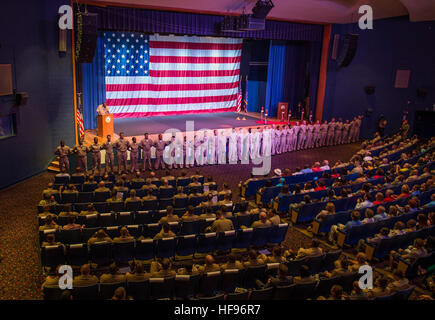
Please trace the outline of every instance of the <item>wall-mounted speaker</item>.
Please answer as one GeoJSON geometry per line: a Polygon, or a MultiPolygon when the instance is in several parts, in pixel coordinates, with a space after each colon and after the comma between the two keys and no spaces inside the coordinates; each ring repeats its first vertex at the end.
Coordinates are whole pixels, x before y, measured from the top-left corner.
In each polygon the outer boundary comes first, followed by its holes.
{"type": "Polygon", "coordinates": [[[427,89],[423,88],[419,88],[418,90],[417,88],[417,97],[421,98],[425,98],[427,94],[427,89]]]}
{"type": "Polygon", "coordinates": [[[343,45],[340,54],[337,60],[337,63],[339,67],[346,67],[350,64],[354,57],[356,53],[358,43],[358,39],[359,35],[357,34],[347,34],[344,36],[343,45]]]}
{"type": "Polygon", "coordinates": [[[83,63],[92,63],[94,56],[97,44],[98,33],[97,24],[98,20],[98,15],[93,13],[82,13],[82,35],[80,39],[76,38],[79,53],[77,59],[78,62],[83,63]]]}
{"type": "Polygon", "coordinates": [[[369,86],[365,86],[364,89],[364,90],[367,95],[371,95],[375,93],[375,86],[367,85],[369,86]]]}

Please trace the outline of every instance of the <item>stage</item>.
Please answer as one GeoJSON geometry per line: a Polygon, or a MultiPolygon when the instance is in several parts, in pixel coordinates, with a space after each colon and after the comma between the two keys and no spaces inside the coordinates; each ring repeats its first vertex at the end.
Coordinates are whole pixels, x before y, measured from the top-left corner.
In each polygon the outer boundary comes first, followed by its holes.
{"type": "Polygon", "coordinates": [[[240,114],[232,112],[225,112],[223,113],[191,114],[171,116],[163,116],[132,118],[122,118],[114,119],[114,131],[118,134],[123,131],[127,137],[134,136],[138,136],[143,135],[146,131],[150,134],[157,134],[162,133],[169,129],[176,129],[182,132],[190,131],[190,128],[185,127],[188,121],[193,121],[194,129],[195,131],[205,129],[229,129],[233,127],[246,127],[259,126],[256,122],[258,118],[249,115],[245,113],[240,114]],[[247,120],[236,120],[237,117],[245,117],[247,120]]]}

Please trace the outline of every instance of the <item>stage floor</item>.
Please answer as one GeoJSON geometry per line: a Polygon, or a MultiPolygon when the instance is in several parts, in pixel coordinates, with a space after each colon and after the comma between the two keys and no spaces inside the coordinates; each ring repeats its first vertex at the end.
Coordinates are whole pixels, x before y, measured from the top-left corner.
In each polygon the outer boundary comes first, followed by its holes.
{"type": "Polygon", "coordinates": [[[186,127],[186,121],[194,121],[194,130],[209,129],[226,129],[234,127],[238,127],[259,126],[256,122],[258,118],[249,115],[245,113],[240,114],[231,112],[227,112],[223,113],[193,114],[169,116],[134,118],[120,118],[114,120],[114,131],[118,134],[123,131],[127,137],[134,136],[140,136],[147,132],[150,134],[157,134],[162,133],[169,129],[176,129],[182,132],[190,131],[190,129],[186,127]],[[245,120],[235,120],[238,116],[247,118],[245,120]]]}

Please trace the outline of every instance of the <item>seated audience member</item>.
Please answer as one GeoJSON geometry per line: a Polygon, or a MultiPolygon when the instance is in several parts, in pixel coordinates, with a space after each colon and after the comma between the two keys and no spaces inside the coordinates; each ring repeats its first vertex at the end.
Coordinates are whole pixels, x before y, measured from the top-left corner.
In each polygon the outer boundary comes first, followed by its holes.
{"type": "MultiPolygon", "coordinates": [[[[208,176],[207,179],[207,180],[203,185],[208,188],[209,192],[213,191],[217,186],[215,181],[214,183],[212,176],[208,176]]],[[[216,193],[217,195],[217,192],[216,193]]]]}
{"type": "Polygon", "coordinates": [[[236,259],[236,255],[232,253],[231,252],[228,256],[227,262],[222,264],[221,265],[221,269],[224,270],[233,269],[237,269],[239,270],[244,268],[243,264],[238,260],[236,259]]]}
{"type": "Polygon", "coordinates": [[[407,221],[405,230],[403,231],[408,232],[412,232],[417,230],[416,225],[417,225],[417,221],[415,219],[411,219],[407,221]]]}
{"type": "Polygon", "coordinates": [[[176,215],[174,215],[174,210],[172,206],[167,206],[166,211],[166,215],[159,220],[158,223],[162,225],[163,224],[165,223],[178,222],[180,221],[180,218],[176,215]]]}
{"type": "MultiPolygon", "coordinates": [[[[239,212],[235,213],[235,216],[243,216],[251,214],[253,212],[248,211],[248,204],[245,202],[241,202],[239,205],[239,212]]],[[[259,211],[258,212],[259,214],[259,211]]]]}
{"type": "Polygon", "coordinates": [[[150,190],[152,194],[154,191],[158,189],[156,185],[154,183],[153,185],[153,180],[151,178],[147,178],[145,181],[145,183],[142,187],[141,189],[145,191],[145,192],[149,190],[150,190]]]}
{"type": "Polygon", "coordinates": [[[251,248],[248,252],[248,260],[243,263],[244,267],[247,268],[251,266],[257,266],[264,265],[265,263],[258,255],[256,250],[252,249],[251,248]]]}
{"type": "Polygon", "coordinates": [[[47,215],[44,220],[44,224],[43,225],[39,227],[39,231],[42,231],[50,229],[59,229],[59,226],[53,220],[53,219],[52,215],[47,215]]]}
{"type": "Polygon", "coordinates": [[[317,239],[313,239],[311,242],[311,246],[308,248],[299,248],[298,253],[297,251],[296,259],[299,259],[305,257],[317,256],[323,254],[323,250],[320,246],[320,244],[318,240],[317,239]]]}
{"type": "Polygon", "coordinates": [[[160,193],[161,191],[174,189],[174,187],[173,186],[169,184],[169,180],[167,179],[162,179],[162,184],[159,188],[160,193]]]}
{"type": "Polygon", "coordinates": [[[368,297],[367,293],[363,290],[361,288],[359,284],[359,281],[354,281],[353,284],[353,288],[350,294],[349,299],[352,300],[367,300],[368,298],[368,297]]]}
{"type": "Polygon", "coordinates": [[[326,299],[323,297],[322,296],[317,299],[320,300],[346,300],[346,299],[343,292],[343,287],[339,285],[336,284],[332,286],[330,290],[330,296],[327,298],[326,299]]]}
{"type": "Polygon", "coordinates": [[[313,171],[310,167],[309,165],[305,165],[304,167],[305,168],[301,170],[301,173],[304,174],[308,173],[312,173],[313,171]]]}
{"type": "Polygon", "coordinates": [[[283,252],[282,248],[278,245],[275,245],[272,250],[272,254],[269,256],[264,255],[260,255],[260,258],[267,263],[283,263],[287,261],[287,259],[283,256],[283,252]]]}
{"type": "Polygon", "coordinates": [[[362,221],[363,224],[369,223],[373,223],[375,222],[374,215],[374,211],[368,208],[365,211],[365,217],[362,221]]]}
{"type": "Polygon", "coordinates": [[[201,207],[207,207],[212,206],[216,203],[213,202],[213,198],[214,196],[210,191],[206,196],[204,200],[206,200],[202,202],[198,205],[201,207]]]}
{"type": "Polygon", "coordinates": [[[216,264],[214,259],[213,256],[209,255],[208,254],[205,258],[204,263],[205,261],[204,265],[200,266],[198,269],[200,273],[204,273],[211,272],[220,271],[220,268],[218,264],[216,264]]]}
{"type": "Polygon", "coordinates": [[[170,226],[167,221],[162,224],[162,228],[161,231],[154,236],[154,240],[160,239],[167,238],[175,237],[176,236],[174,232],[171,231],[170,226]]]}
{"type": "Polygon", "coordinates": [[[87,207],[87,210],[85,210],[81,211],[79,215],[82,216],[86,216],[91,215],[98,214],[98,212],[95,208],[93,204],[89,204],[87,207]]]}
{"type": "Polygon", "coordinates": [[[80,229],[83,227],[80,225],[75,223],[76,219],[74,216],[72,216],[68,218],[68,224],[64,225],[62,228],[64,230],[75,230],[80,229]]]}
{"type": "Polygon", "coordinates": [[[103,229],[99,229],[98,231],[94,233],[88,241],[88,245],[90,245],[97,242],[101,242],[105,241],[108,242],[112,242],[112,240],[103,229]]]}
{"type": "Polygon", "coordinates": [[[57,217],[58,216],[50,212],[50,207],[48,206],[43,206],[43,212],[38,214],[38,218],[43,219],[41,220],[46,220],[44,219],[48,216],[50,216],[53,218],[51,219],[56,219],[57,217]]]}
{"type": "Polygon", "coordinates": [[[351,228],[355,226],[359,226],[362,224],[361,220],[361,216],[360,212],[355,210],[351,212],[351,220],[346,223],[345,225],[340,224],[336,225],[333,225],[330,230],[328,237],[329,241],[332,242],[336,240],[337,233],[339,229],[343,230],[344,232],[348,232],[351,228]]]}
{"type": "Polygon", "coordinates": [[[78,213],[74,211],[72,211],[72,206],[71,204],[67,204],[63,206],[64,210],[63,211],[59,213],[59,217],[68,217],[72,216],[77,217],[78,215],[78,213]]]}
{"type": "Polygon", "coordinates": [[[391,202],[395,200],[396,200],[396,196],[394,195],[394,191],[390,189],[387,189],[385,192],[385,196],[383,201],[384,203],[387,202],[391,202]]]}
{"type": "Polygon", "coordinates": [[[134,241],[135,239],[134,237],[130,235],[128,230],[126,227],[122,227],[120,230],[120,236],[113,239],[113,242],[118,243],[120,243],[134,241]]]}
{"type": "Polygon", "coordinates": [[[73,282],[73,286],[76,287],[89,286],[97,284],[99,282],[98,278],[94,275],[90,275],[90,266],[89,264],[85,264],[81,266],[80,271],[80,275],[74,277],[73,282]]]}
{"type": "Polygon", "coordinates": [[[272,209],[268,211],[268,219],[272,224],[273,225],[279,225],[281,222],[280,216],[277,213],[275,209],[272,209]]]}
{"type": "Polygon", "coordinates": [[[373,205],[378,205],[384,202],[384,195],[380,192],[378,192],[375,197],[375,202],[374,200],[373,205]]]}
{"type": "Polygon", "coordinates": [[[42,242],[41,247],[49,246],[60,245],[64,246],[63,245],[61,242],[56,242],[55,235],[54,233],[50,233],[46,235],[45,241],[42,242]]]}
{"type": "Polygon", "coordinates": [[[144,178],[142,178],[140,171],[136,171],[134,177],[131,181],[137,183],[145,182],[144,178]]]}
{"type": "Polygon", "coordinates": [[[100,277],[100,283],[112,283],[125,282],[126,278],[125,275],[121,274],[119,270],[119,267],[114,263],[110,265],[109,269],[109,273],[103,273],[100,277]]]}
{"type": "Polygon", "coordinates": [[[351,264],[349,267],[349,271],[354,272],[358,272],[360,267],[366,265],[368,265],[367,261],[367,257],[365,253],[361,252],[359,252],[356,256],[356,261],[351,261],[350,260],[351,264]]]}
{"type": "Polygon", "coordinates": [[[231,195],[227,193],[227,194],[224,195],[224,199],[223,200],[218,202],[217,205],[221,206],[225,205],[223,206],[232,206],[233,202],[231,200],[231,195]]]}
{"type": "Polygon", "coordinates": [[[62,186],[59,187],[59,191],[62,193],[74,193],[78,194],[78,191],[75,185],[71,184],[70,184],[66,186],[64,186],[66,187],[62,186]]]}
{"type": "Polygon", "coordinates": [[[322,171],[325,171],[330,170],[329,162],[328,160],[324,160],[323,162],[323,166],[321,168],[322,171]]]}
{"type": "Polygon", "coordinates": [[[261,228],[268,227],[272,226],[272,223],[267,219],[267,215],[265,212],[261,212],[259,216],[259,220],[253,222],[251,227],[254,228],[261,228]]]}
{"type": "Polygon", "coordinates": [[[202,183],[198,182],[198,178],[194,176],[192,176],[191,181],[192,182],[188,184],[189,189],[196,188],[200,187],[202,183]]]}
{"type": "Polygon", "coordinates": [[[200,219],[216,219],[216,215],[217,214],[213,213],[212,206],[211,208],[210,206],[205,208],[204,213],[199,216],[200,219]]]}
{"type": "Polygon", "coordinates": [[[231,196],[232,192],[227,183],[223,183],[222,188],[222,190],[218,192],[218,196],[228,194],[230,194],[231,196]]]}
{"type": "Polygon", "coordinates": [[[59,286],[59,271],[60,265],[56,267],[53,273],[48,273],[41,287],[43,289],[49,287],[47,288],[51,288],[55,287],[58,288],[59,286]]]}
{"type": "Polygon", "coordinates": [[[50,196],[55,194],[59,193],[59,190],[58,190],[54,188],[53,189],[54,185],[52,182],[48,183],[47,188],[43,190],[42,194],[43,198],[45,194],[49,194],[50,196]]]}
{"type": "Polygon", "coordinates": [[[388,281],[385,277],[381,277],[376,280],[374,288],[371,290],[367,290],[368,296],[371,298],[381,297],[389,295],[391,293],[389,289],[388,288],[388,281]]]}
{"type": "Polygon", "coordinates": [[[315,162],[312,168],[311,168],[313,172],[318,172],[322,171],[321,169],[320,162],[315,162]]]}
{"type": "Polygon", "coordinates": [[[199,274],[198,267],[196,266],[191,262],[187,262],[183,264],[183,267],[177,269],[177,275],[194,275],[199,274]]]}
{"type": "Polygon", "coordinates": [[[106,199],[106,202],[110,202],[108,203],[114,202],[112,203],[118,202],[122,202],[122,197],[118,197],[118,194],[116,190],[112,190],[110,196],[110,198],[106,199]]]}
{"type": "Polygon", "coordinates": [[[196,221],[200,218],[198,216],[194,214],[194,210],[193,206],[189,205],[186,212],[181,218],[182,221],[185,222],[196,221]]]}
{"type": "Polygon", "coordinates": [[[161,263],[156,262],[158,261],[153,261],[151,267],[151,278],[160,278],[171,277],[176,275],[175,271],[171,269],[171,263],[169,259],[165,258],[163,259],[162,259],[161,263]]]}
{"type": "Polygon", "coordinates": [[[148,201],[152,201],[157,200],[157,197],[152,194],[153,191],[149,189],[146,192],[146,197],[145,195],[142,199],[143,202],[148,201]]]}
{"type": "Polygon", "coordinates": [[[430,226],[429,221],[424,213],[421,213],[417,215],[417,222],[416,226],[417,230],[423,229],[428,227],[430,226]]]}
{"type": "Polygon", "coordinates": [[[401,189],[401,194],[395,199],[400,199],[405,198],[410,196],[410,193],[409,186],[405,184],[406,185],[403,185],[401,189]]]}
{"type": "Polygon", "coordinates": [[[394,225],[393,229],[391,231],[390,229],[389,237],[395,237],[393,236],[401,235],[405,233],[404,231],[405,225],[402,221],[397,221],[394,225]]]}
{"type": "Polygon", "coordinates": [[[57,202],[55,200],[54,196],[49,194],[50,193],[44,193],[43,196],[43,201],[42,199],[39,203],[39,206],[43,206],[41,207],[47,206],[49,207],[57,204],[57,202]]]}
{"type": "Polygon", "coordinates": [[[396,269],[393,273],[394,279],[394,281],[390,282],[387,287],[390,291],[399,291],[407,289],[410,287],[409,282],[410,281],[406,278],[401,270],[396,269]]]}
{"type": "Polygon", "coordinates": [[[320,182],[316,182],[316,188],[315,186],[314,191],[319,191],[324,190],[326,189],[325,182],[323,181],[318,181],[320,182]]]}
{"type": "Polygon", "coordinates": [[[376,222],[387,219],[388,217],[385,211],[386,211],[385,207],[383,206],[378,206],[376,215],[374,217],[375,222],[376,222]]]}
{"type": "Polygon", "coordinates": [[[316,219],[320,220],[320,221],[324,219],[326,216],[335,214],[335,207],[334,203],[330,202],[329,201],[326,205],[325,209],[320,212],[316,217],[316,219]]]}
{"type": "Polygon", "coordinates": [[[111,300],[127,300],[127,296],[126,291],[124,287],[118,287],[114,292],[114,294],[111,300]]]}
{"type": "Polygon", "coordinates": [[[424,247],[424,243],[425,244],[423,239],[417,238],[416,240],[415,238],[413,245],[408,246],[408,248],[404,249],[400,249],[396,252],[397,251],[391,251],[390,256],[390,268],[392,271],[397,264],[397,261],[400,257],[409,263],[415,262],[414,261],[419,258],[427,255],[427,251],[424,247]]]}
{"type": "Polygon", "coordinates": [[[130,189],[130,197],[126,198],[125,203],[132,202],[141,202],[141,198],[136,196],[136,192],[133,188],[131,191],[130,189]]]}
{"type": "Polygon", "coordinates": [[[311,275],[309,267],[306,265],[302,265],[300,268],[299,272],[299,276],[294,277],[293,280],[295,284],[298,284],[311,283],[315,281],[314,277],[311,275]]]}
{"type": "Polygon", "coordinates": [[[150,273],[146,273],[144,269],[143,263],[140,261],[134,261],[134,267],[132,271],[133,272],[127,272],[126,274],[126,278],[127,282],[141,282],[149,279],[151,275],[150,273]]]}
{"type": "Polygon", "coordinates": [[[232,221],[226,218],[224,213],[221,209],[216,212],[217,218],[213,223],[209,229],[213,232],[218,232],[216,233],[223,232],[233,230],[234,230],[234,226],[232,221]]]}
{"type": "Polygon", "coordinates": [[[339,259],[335,261],[334,262],[334,269],[330,272],[326,271],[325,270],[324,275],[330,278],[333,277],[337,276],[341,276],[349,272],[348,270],[349,264],[348,260],[346,259],[339,259]]]}
{"type": "Polygon", "coordinates": [[[182,188],[181,186],[177,188],[177,192],[174,196],[174,201],[175,203],[175,199],[184,199],[188,198],[187,194],[184,193],[184,191],[183,186],[182,188]]]}
{"type": "Polygon", "coordinates": [[[287,286],[293,284],[293,279],[292,277],[287,275],[288,273],[288,268],[285,264],[281,263],[280,263],[276,277],[269,277],[266,283],[266,284],[257,279],[255,281],[257,288],[263,289],[265,288],[281,286],[287,286]]]}
{"type": "Polygon", "coordinates": [[[315,190],[312,187],[311,183],[305,183],[304,185],[304,189],[300,191],[302,192],[300,193],[307,193],[312,192],[315,190]]]}
{"type": "Polygon", "coordinates": [[[100,181],[98,184],[98,188],[94,190],[96,191],[94,192],[110,192],[110,189],[106,187],[104,181],[100,181]]]}
{"type": "Polygon", "coordinates": [[[435,206],[435,193],[431,195],[431,201],[423,206],[425,208],[429,208],[435,206]]]}
{"type": "Polygon", "coordinates": [[[169,181],[174,180],[175,180],[175,177],[171,174],[170,170],[165,170],[165,174],[161,179],[162,183],[164,179],[165,181],[165,179],[169,181]]]}

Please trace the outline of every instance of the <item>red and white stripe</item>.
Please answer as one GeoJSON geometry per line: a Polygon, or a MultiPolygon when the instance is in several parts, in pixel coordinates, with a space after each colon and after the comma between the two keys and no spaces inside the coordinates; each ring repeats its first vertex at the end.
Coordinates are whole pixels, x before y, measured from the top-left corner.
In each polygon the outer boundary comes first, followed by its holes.
{"type": "Polygon", "coordinates": [[[85,132],[84,127],[83,117],[82,113],[78,110],[77,111],[77,121],[79,132],[79,137],[81,137],[83,136],[85,132]]]}
{"type": "Polygon", "coordinates": [[[189,113],[222,112],[235,110],[238,105],[239,91],[239,78],[242,43],[242,39],[204,37],[194,36],[174,36],[150,35],[149,76],[106,76],[106,100],[110,111],[116,118],[182,114],[189,113]]]}

